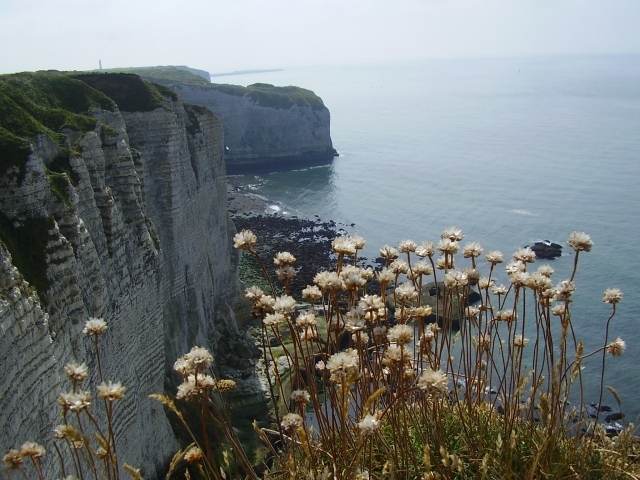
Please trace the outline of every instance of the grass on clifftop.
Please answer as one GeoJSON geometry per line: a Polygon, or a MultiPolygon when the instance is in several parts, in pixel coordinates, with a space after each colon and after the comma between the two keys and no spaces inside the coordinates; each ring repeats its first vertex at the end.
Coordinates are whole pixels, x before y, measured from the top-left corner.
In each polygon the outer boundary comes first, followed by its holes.
{"type": "Polygon", "coordinates": [[[31,151],[29,144],[24,138],[44,134],[64,149],[66,137],[62,130],[85,132],[95,130],[96,120],[87,115],[88,111],[93,108],[113,110],[116,104],[109,98],[83,82],[58,72],[42,72],[40,73],[24,73],[0,76],[0,153],[0,175],[4,175],[11,166],[18,166],[20,180],[24,175],[26,162],[31,151]]]}
{"type": "Polygon", "coordinates": [[[250,97],[253,101],[261,106],[279,109],[289,109],[294,105],[310,107],[315,110],[320,110],[325,108],[323,101],[312,91],[302,88],[294,86],[279,87],[269,84],[261,83],[257,83],[245,87],[236,85],[220,84],[211,84],[207,89],[217,90],[228,95],[243,97],[250,97]]]}
{"type": "Polygon", "coordinates": [[[106,71],[109,73],[125,73],[138,75],[148,81],[162,85],[168,86],[179,83],[202,86],[211,84],[206,79],[191,72],[170,67],[144,67],[140,68],[132,68],[110,69],[106,71]]]}
{"type": "Polygon", "coordinates": [[[178,95],[166,87],[148,82],[142,79],[137,75],[125,73],[112,74],[96,73],[83,74],[75,75],[74,78],[82,81],[115,101],[121,111],[132,112],[143,112],[152,111],[163,106],[163,96],[167,96],[174,100],[178,100],[178,95]]]}

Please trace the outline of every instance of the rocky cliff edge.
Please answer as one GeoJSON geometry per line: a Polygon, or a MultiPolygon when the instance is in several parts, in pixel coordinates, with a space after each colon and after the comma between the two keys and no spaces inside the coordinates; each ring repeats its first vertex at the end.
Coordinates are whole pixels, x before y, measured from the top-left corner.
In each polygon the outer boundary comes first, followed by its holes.
{"type": "Polygon", "coordinates": [[[52,428],[61,421],[56,397],[70,388],[62,370],[67,361],[87,362],[92,373],[91,385],[96,385],[96,361],[89,340],[81,331],[89,316],[103,317],[110,326],[100,343],[105,378],[121,382],[127,388],[123,402],[117,404],[115,425],[122,461],[141,467],[145,478],[156,478],[178,445],[162,407],[147,396],[162,391],[178,379],[169,372],[175,359],[196,344],[213,350],[219,376],[238,380],[240,389],[234,403],[259,409],[264,398],[252,371],[258,353],[249,336],[239,329],[233,314],[240,298],[237,277],[237,256],[233,253],[231,238],[235,230],[227,215],[222,123],[206,109],[189,106],[170,90],[150,84],[133,75],[99,75],[23,74],[0,77],[0,349],[2,394],[0,400],[0,448],[5,452],[27,440],[42,442],[50,453],[45,478],[60,477],[51,446],[52,428]]]}

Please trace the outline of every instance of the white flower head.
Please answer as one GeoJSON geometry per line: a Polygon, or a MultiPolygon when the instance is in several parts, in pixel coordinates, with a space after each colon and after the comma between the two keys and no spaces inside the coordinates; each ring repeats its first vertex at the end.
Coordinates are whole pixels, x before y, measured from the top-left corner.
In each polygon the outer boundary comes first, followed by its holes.
{"type": "Polygon", "coordinates": [[[441,233],[441,239],[448,239],[455,242],[460,241],[464,238],[464,234],[462,230],[452,226],[445,229],[441,233]]]}
{"type": "Polygon", "coordinates": [[[444,395],[448,394],[448,378],[445,373],[440,370],[435,371],[429,368],[424,370],[418,380],[417,384],[418,388],[427,394],[435,396],[444,395]]]}
{"type": "Polygon", "coordinates": [[[253,245],[257,244],[257,238],[253,232],[245,229],[235,235],[233,239],[234,243],[234,248],[239,249],[251,251],[253,250],[253,245]]]}
{"type": "Polygon", "coordinates": [[[584,251],[589,252],[593,246],[593,242],[590,237],[590,236],[583,232],[575,231],[569,235],[567,243],[570,247],[576,251],[584,251]]]}
{"type": "Polygon", "coordinates": [[[363,418],[358,424],[359,429],[364,436],[372,435],[380,426],[380,414],[381,413],[377,412],[373,414],[366,414],[363,418]]]}
{"type": "Polygon", "coordinates": [[[390,245],[385,245],[384,247],[380,249],[380,256],[388,260],[394,260],[398,258],[398,250],[393,247],[388,246],[390,245]]]}
{"type": "Polygon", "coordinates": [[[404,240],[399,244],[398,249],[401,253],[406,253],[415,252],[417,247],[417,244],[412,240],[407,240],[409,239],[405,240],[404,240]]]}
{"type": "Polygon", "coordinates": [[[299,415],[295,413],[286,413],[283,417],[281,424],[282,428],[289,431],[297,428],[303,426],[303,418],[299,415]]]}
{"type": "Polygon", "coordinates": [[[285,252],[278,252],[274,258],[274,264],[278,266],[287,266],[291,265],[296,262],[296,258],[290,252],[285,251],[285,252]]]}
{"type": "Polygon", "coordinates": [[[421,245],[416,248],[415,252],[418,256],[423,257],[431,257],[434,255],[435,251],[435,247],[433,243],[425,241],[421,245]]]}
{"type": "Polygon", "coordinates": [[[622,339],[618,337],[615,341],[609,344],[606,348],[609,353],[614,356],[619,356],[623,354],[626,348],[626,344],[622,339]]]}
{"type": "Polygon", "coordinates": [[[622,300],[623,294],[619,288],[607,288],[604,293],[603,302],[612,304],[616,304],[622,300]]]}
{"type": "Polygon", "coordinates": [[[107,324],[102,318],[98,318],[90,317],[88,321],[85,324],[83,331],[86,334],[95,336],[104,334],[108,328],[107,324]]]}

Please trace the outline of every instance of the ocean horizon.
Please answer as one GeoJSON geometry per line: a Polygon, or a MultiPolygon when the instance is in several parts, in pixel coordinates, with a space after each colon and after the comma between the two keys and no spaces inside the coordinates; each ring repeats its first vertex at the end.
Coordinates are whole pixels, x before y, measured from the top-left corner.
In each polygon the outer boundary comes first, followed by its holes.
{"type": "MultiPolygon", "coordinates": [[[[534,266],[547,263],[555,269],[554,284],[569,277],[575,254],[566,245],[567,236],[575,230],[587,232],[595,243],[592,251],[580,255],[572,320],[579,339],[585,341],[585,353],[602,346],[610,306],[601,302],[605,288],[620,287],[625,295],[611,324],[610,341],[620,336],[629,346],[622,357],[607,359],[605,383],[620,392],[627,421],[635,421],[640,411],[640,373],[634,366],[640,362],[640,337],[636,325],[640,316],[639,280],[640,258],[637,245],[640,238],[640,55],[463,59],[295,69],[224,77],[225,82],[245,85],[260,82],[282,86],[295,85],[315,91],[330,110],[333,145],[341,155],[325,166],[261,175],[234,176],[231,181],[266,199],[271,209],[281,215],[334,220],[349,233],[358,233],[368,241],[363,255],[373,259],[384,244],[396,246],[403,239],[438,241],[441,230],[454,225],[467,233],[462,243],[478,241],[486,250],[501,250],[507,258],[517,249],[543,239],[564,244],[563,256],[555,260],[538,260],[534,266]]],[[[598,401],[600,355],[584,362],[585,401],[598,401]]],[[[615,405],[615,400],[605,391],[604,403],[615,405]]],[[[497,283],[509,282],[503,268],[497,283]]]]}

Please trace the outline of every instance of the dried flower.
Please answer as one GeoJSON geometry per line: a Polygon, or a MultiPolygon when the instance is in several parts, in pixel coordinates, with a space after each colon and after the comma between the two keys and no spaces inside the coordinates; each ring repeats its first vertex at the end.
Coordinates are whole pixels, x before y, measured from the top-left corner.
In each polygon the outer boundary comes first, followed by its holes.
{"type": "Polygon", "coordinates": [[[392,270],[385,268],[380,271],[376,272],[376,276],[381,286],[387,285],[395,279],[395,274],[392,270]]]}
{"type": "Polygon", "coordinates": [[[489,251],[485,256],[486,261],[494,265],[501,263],[504,261],[502,252],[498,251],[489,251]]]}
{"type": "Polygon", "coordinates": [[[291,397],[291,400],[298,404],[302,404],[303,405],[309,403],[309,402],[311,398],[309,392],[305,390],[294,390],[291,394],[290,399],[291,397]]]}
{"type": "Polygon", "coordinates": [[[589,252],[593,246],[593,242],[590,238],[590,236],[583,232],[573,231],[569,236],[567,243],[570,247],[576,251],[584,251],[589,252]]]}
{"type": "Polygon", "coordinates": [[[64,411],[68,410],[78,412],[90,407],[92,395],[87,391],[75,391],[77,392],[61,393],[58,397],[58,402],[62,407],[64,411]]]}
{"type": "Polygon", "coordinates": [[[480,244],[476,242],[472,242],[467,244],[463,249],[463,254],[464,258],[477,258],[483,253],[483,249],[480,244]]]}
{"type": "Polygon", "coordinates": [[[440,370],[435,371],[429,368],[429,369],[424,370],[418,380],[417,385],[424,393],[431,395],[445,395],[448,391],[448,379],[445,373],[440,370]]]}
{"type": "Polygon", "coordinates": [[[385,351],[384,357],[382,361],[383,365],[394,368],[399,367],[411,360],[412,356],[412,352],[408,348],[403,345],[390,345],[385,351]]]}
{"type": "Polygon", "coordinates": [[[245,297],[249,300],[253,302],[255,302],[261,298],[264,294],[264,293],[259,287],[255,286],[251,286],[245,290],[245,297]]]}
{"type": "Polygon", "coordinates": [[[456,254],[459,248],[459,244],[455,241],[448,238],[443,238],[437,245],[436,249],[444,254],[456,254]]]}
{"type": "Polygon", "coordinates": [[[348,237],[336,237],[332,242],[332,248],[336,253],[346,255],[355,255],[356,249],[354,242],[348,237]]]}
{"type": "Polygon", "coordinates": [[[82,382],[87,378],[88,374],[88,366],[84,363],[80,364],[80,365],[74,362],[69,362],[64,368],[65,373],[69,379],[75,382],[82,382]]]}
{"type": "Polygon", "coordinates": [[[101,335],[105,333],[108,327],[106,323],[103,319],[99,318],[90,317],[86,323],[82,333],[89,335],[101,335]]]}
{"type": "Polygon", "coordinates": [[[202,450],[198,447],[195,446],[191,448],[184,454],[184,460],[189,463],[193,463],[197,462],[201,460],[203,456],[203,454],[202,450]]]}
{"type": "Polygon", "coordinates": [[[445,274],[444,283],[446,287],[451,288],[455,288],[462,287],[468,284],[468,278],[466,273],[461,271],[453,270],[455,271],[450,271],[445,274]]]}
{"type": "Polygon", "coordinates": [[[208,351],[208,350],[202,347],[195,346],[191,348],[190,352],[184,355],[185,360],[191,363],[195,369],[195,370],[199,371],[203,370],[208,367],[213,363],[213,359],[212,355],[208,351]]]}
{"type": "Polygon", "coordinates": [[[507,274],[511,275],[515,273],[522,272],[526,270],[525,264],[523,262],[519,260],[514,260],[516,261],[511,261],[506,265],[505,269],[507,273],[507,274]]]}
{"type": "Polygon", "coordinates": [[[464,234],[463,231],[455,227],[448,227],[441,232],[441,238],[444,239],[448,239],[452,241],[460,241],[464,238],[464,234]]]}
{"type": "Polygon", "coordinates": [[[544,277],[550,278],[554,272],[555,271],[551,266],[547,265],[542,265],[538,267],[537,272],[541,275],[546,276],[544,277]]]}
{"type": "Polygon", "coordinates": [[[413,328],[407,325],[399,324],[389,329],[387,336],[389,342],[399,344],[397,345],[402,345],[410,343],[413,337],[413,328]]]}
{"type": "Polygon", "coordinates": [[[501,311],[500,311],[496,314],[495,319],[499,321],[507,322],[508,323],[513,321],[517,319],[517,314],[515,310],[513,309],[509,309],[501,311]]]}
{"type": "Polygon", "coordinates": [[[257,242],[257,237],[249,230],[245,229],[235,235],[233,239],[234,243],[234,248],[249,251],[253,251],[253,247],[257,242]]]}
{"type": "Polygon", "coordinates": [[[358,372],[359,362],[357,352],[352,349],[348,349],[348,350],[334,354],[327,360],[326,367],[331,373],[331,380],[337,383],[342,383],[354,379],[358,372]]]}
{"type": "Polygon", "coordinates": [[[403,260],[395,260],[389,265],[389,269],[396,275],[402,274],[406,274],[409,270],[408,264],[403,260]]]}
{"type": "Polygon", "coordinates": [[[8,453],[2,458],[5,464],[7,469],[12,470],[19,469],[23,462],[23,458],[21,454],[22,453],[15,449],[10,449],[8,453]]]}
{"type": "Polygon", "coordinates": [[[317,273],[314,277],[314,282],[320,289],[325,290],[335,290],[341,288],[342,284],[342,281],[340,277],[336,272],[331,272],[324,271],[317,273]]]}
{"type": "Polygon", "coordinates": [[[615,341],[609,344],[606,348],[609,353],[613,356],[619,356],[623,354],[626,348],[626,344],[619,336],[615,341]]]}
{"type": "Polygon", "coordinates": [[[286,322],[286,320],[285,316],[281,313],[268,313],[263,320],[263,324],[266,326],[271,327],[276,326],[282,324],[286,322]]]}
{"type": "Polygon", "coordinates": [[[557,301],[568,301],[573,293],[576,289],[576,288],[572,281],[568,280],[563,280],[557,285],[554,298],[557,301]]]}
{"type": "Polygon", "coordinates": [[[23,457],[40,458],[44,457],[46,451],[43,446],[33,442],[27,441],[22,445],[20,453],[23,457]]]}
{"type": "Polygon", "coordinates": [[[417,247],[417,244],[412,240],[404,240],[399,244],[398,249],[401,253],[406,253],[415,252],[417,247]]]}
{"type": "Polygon", "coordinates": [[[286,252],[278,252],[274,258],[274,264],[278,266],[287,266],[291,265],[296,262],[296,258],[289,252],[284,251],[286,252]]]}
{"type": "Polygon", "coordinates": [[[436,263],[436,268],[440,270],[444,270],[451,269],[454,267],[453,258],[452,256],[445,256],[438,258],[438,259],[436,263]]]}
{"type": "Polygon", "coordinates": [[[367,242],[362,237],[358,235],[355,235],[351,237],[351,240],[357,250],[362,250],[367,242]]]}
{"type": "Polygon", "coordinates": [[[296,326],[301,328],[308,327],[317,326],[316,315],[312,312],[303,312],[297,317],[296,322],[296,326]]]}
{"type": "Polygon", "coordinates": [[[535,252],[529,247],[525,247],[517,250],[513,255],[514,259],[526,264],[527,263],[531,263],[535,262],[536,256],[535,252]]]}
{"type": "Polygon", "coordinates": [[[302,291],[302,295],[303,299],[305,299],[311,301],[311,302],[316,301],[322,298],[322,294],[320,290],[317,286],[313,285],[313,286],[309,285],[304,289],[302,291]]]}
{"type": "Polygon", "coordinates": [[[391,247],[387,245],[384,246],[384,247],[380,249],[380,256],[388,260],[394,260],[398,258],[398,251],[393,247],[391,247]]]}
{"type": "Polygon", "coordinates": [[[299,415],[295,413],[286,413],[283,417],[281,424],[282,428],[286,430],[293,430],[303,425],[303,418],[299,415]]]}
{"type": "Polygon", "coordinates": [[[366,436],[373,434],[380,426],[380,414],[381,413],[377,412],[373,414],[368,414],[364,416],[362,420],[358,423],[361,433],[366,436]]]}
{"type": "Polygon", "coordinates": [[[623,294],[619,288],[607,288],[604,292],[603,302],[612,304],[616,304],[622,300],[623,294]]]}
{"type": "Polygon", "coordinates": [[[281,281],[285,282],[283,281],[291,280],[295,277],[296,273],[292,266],[286,265],[288,266],[279,267],[276,271],[277,278],[281,281]]]}
{"type": "Polygon", "coordinates": [[[295,298],[294,300],[292,296],[284,295],[276,298],[273,308],[277,313],[284,313],[282,314],[292,313],[295,311],[296,303],[295,298]]]}
{"type": "Polygon", "coordinates": [[[413,284],[409,283],[404,283],[400,285],[395,289],[395,295],[398,302],[404,303],[417,300],[418,296],[418,293],[413,284]]]}
{"type": "Polygon", "coordinates": [[[433,243],[425,241],[421,245],[416,248],[415,252],[418,256],[423,257],[431,257],[433,256],[435,252],[435,248],[433,243]]]}
{"type": "Polygon", "coordinates": [[[493,294],[498,295],[505,295],[508,293],[508,289],[503,285],[498,285],[500,286],[494,286],[492,289],[493,294]]]}
{"type": "Polygon", "coordinates": [[[105,399],[111,402],[120,399],[124,398],[124,393],[125,387],[122,386],[120,382],[114,384],[111,380],[107,382],[103,382],[97,387],[98,393],[99,398],[105,399]]]}
{"type": "Polygon", "coordinates": [[[520,334],[516,334],[514,338],[514,346],[517,347],[524,347],[529,341],[529,339],[525,338],[520,334]]]}

